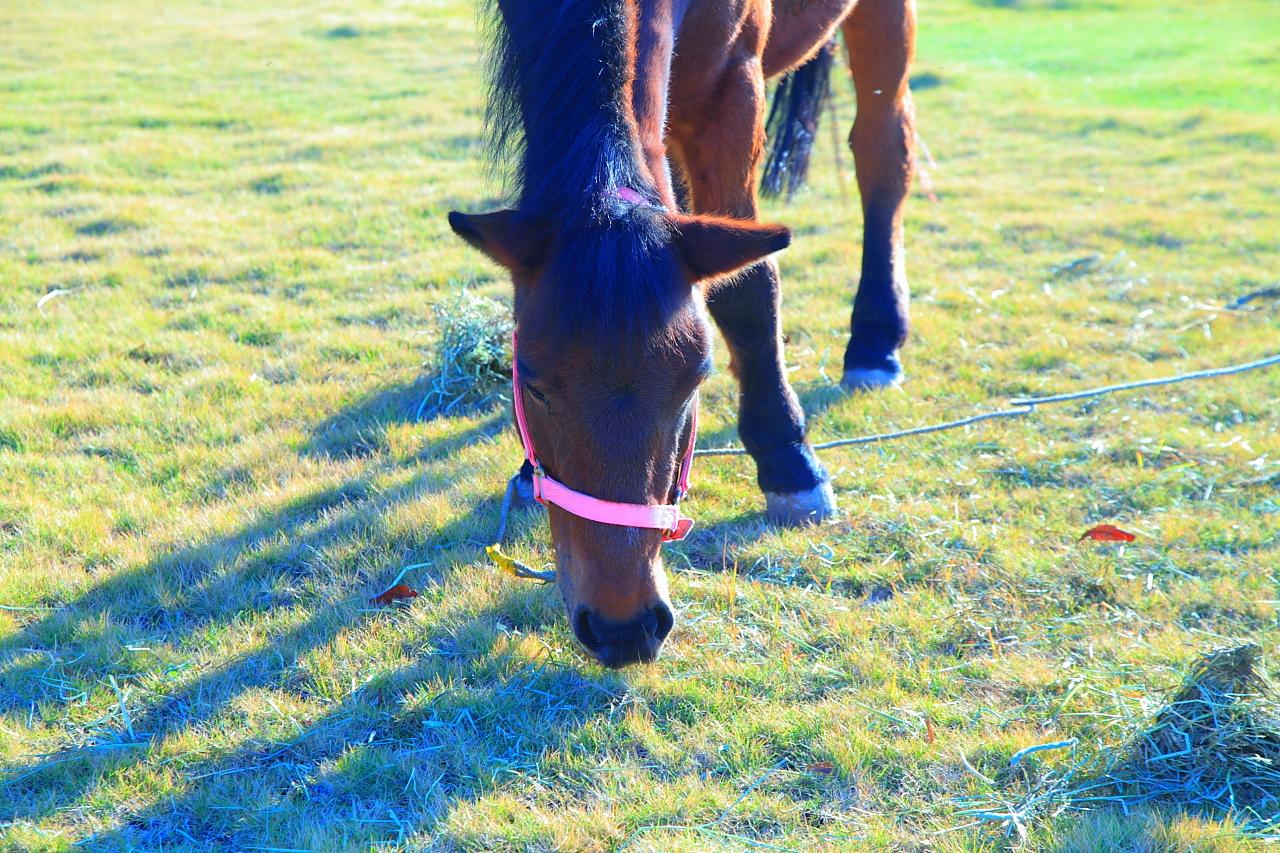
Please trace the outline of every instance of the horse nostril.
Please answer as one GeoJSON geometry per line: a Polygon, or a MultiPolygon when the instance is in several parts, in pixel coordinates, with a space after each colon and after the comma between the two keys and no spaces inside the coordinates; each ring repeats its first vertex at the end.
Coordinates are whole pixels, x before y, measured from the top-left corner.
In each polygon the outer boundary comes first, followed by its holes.
{"type": "Polygon", "coordinates": [[[635,618],[624,622],[616,622],[600,616],[584,605],[575,609],[571,621],[573,632],[582,645],[606,666],[618,667],[633,663],[648,663],[656,659],[663,642],[673,628],[674,618],[669,606],[660,601],[635,618]]]}
{"type": "Polygon", "coordinates": [[[654,637],[658,644],[662,643],[670,633],[674,625],[674,616],[668,605],[660,601],[650,609],[656,620],[656,624],[654,632],[654,637]]]}
{"type": "Polygon", "coordinates": [[[591,626],[592,616],[589,610],[584,606],[578,606],[571,621],[573,631],[578,640],[590,651],[597,652],[600,648],[602,642],[591,626]]]}

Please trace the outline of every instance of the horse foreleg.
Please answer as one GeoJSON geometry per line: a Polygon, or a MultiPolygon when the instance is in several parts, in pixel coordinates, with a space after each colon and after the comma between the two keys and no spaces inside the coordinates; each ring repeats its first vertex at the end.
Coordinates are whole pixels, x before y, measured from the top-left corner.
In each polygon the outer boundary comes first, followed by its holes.
{"type": "MultiPolygon", "coordinates": [[[[707,293],[707,306],[729,347],[731,369],[740,384],[739,433],[744,445],[756,462],[758,483],[765,496],[768,517],[777,523],[796,524],[819,521],[835,514],[837,508],[827,473],[806,440],[804,414],[786,376],[780,327],[780,273],[774,260],[768,260],[752,266],[729,281],[712,284],[707,293]]],[[[752,219],[756,218],[755,175],[763,144],[764,85],[758,56],[732,63],[706,97],[673,109],[672,144],[687,179],[694,211],[752,219]]]]}
{"type": "Polygon", "coordinates": [[[914,116],[908,77],[914,50],[915,24],[914,0],[860,0],[842,26],[857,97],[857,115],[850,137],[864,217],[864,229],[861,277],[852,312],[851,337],[845,354],[843,384],[850,391],[897,384],[904,376],[898,352],[907,338],[909,293],[904,264],[903,209],[914,167],[914,116]]]}

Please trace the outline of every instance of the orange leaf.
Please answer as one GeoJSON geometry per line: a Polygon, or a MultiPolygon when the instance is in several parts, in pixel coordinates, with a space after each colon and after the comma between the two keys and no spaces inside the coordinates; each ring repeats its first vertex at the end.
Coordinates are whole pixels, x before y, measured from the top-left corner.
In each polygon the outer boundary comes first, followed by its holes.
{"type": "Polygon", "coordinates": [[[808,765],[807,771],[815,775],[831,775],[834,771],[834,766],[832,762],[826,761],[821,761],[808,765]]]}
{"type": "Polygon", "coordinates": [[[925,718],[926,730],[925,739],[927,743],[931,744],[936,741],[936,734],[930,717],[926,716],[925,718]]]}
{"type": "Polygon", "coordinates": [[[420,595],[417,591],[405,584],[397,584],[379,595],[372,599],[373,603],[386,606],[390,606],[397,601],[411,599],[420,595]]]}
{"type": "Polygon", "coordinates": [[[1079,541],[1090,539],[1096,541],[1131,542],[1136,540],[1135,535],[1110,524],[1099,524],[1089,529],[1081,536],[1079,541]]]}

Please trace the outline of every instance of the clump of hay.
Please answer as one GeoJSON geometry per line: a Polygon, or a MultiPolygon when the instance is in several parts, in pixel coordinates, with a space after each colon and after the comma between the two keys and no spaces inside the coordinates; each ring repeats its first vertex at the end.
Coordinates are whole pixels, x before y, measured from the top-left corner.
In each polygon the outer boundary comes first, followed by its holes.
{"type": "Polygon", "coordinates": [[[1137,737],[1127,758],[1111,772],[1118,794],[1132,802],[1158,802],[1183,809],[1210,810],[1228,814],[1252,829],[1268,828],[1280,820],[1280,715],[1260,668],[1260,648],[1252,643],[1216,650],[1198,659],[1169,703],[1157,715],[1151,727],[1137,737]]]}
{"type": "Polygon", "coordinates": [[[452,299],[433,306],[438,333],[430,367],[432,371],[429,387],[418,408],[417,419],[445,416],[469,408],[483,407],[493,401],[510,380],[511,370],[510,338],[513,326],[510,307],[463,289],[452,299]]]}
{"type": "MultiPolygon", "coordinates": [[[[961,814],[1003,824],[1007,832],[1026,838],[1026,827],[1032,820],[1072,810],[1111,805],[1127,812],[1145,804],[1232,818],[1247,832],[1273,831],[1280,822],[1280,711],[1261,668],[1261,651],[1254,643],[1211,651],[1197,659],[1166,705],[1149,720],[1131,719],[1128,746],[1117,749],[1103,748],[1059,768],[1036,775],[1009,773],[1003,777],[1028,783],[1021,796],[991,800],[989,796],[960,799],[961,814]]],[[[1051,747],[1075,744],[1070,740],[1051,747]]]]}

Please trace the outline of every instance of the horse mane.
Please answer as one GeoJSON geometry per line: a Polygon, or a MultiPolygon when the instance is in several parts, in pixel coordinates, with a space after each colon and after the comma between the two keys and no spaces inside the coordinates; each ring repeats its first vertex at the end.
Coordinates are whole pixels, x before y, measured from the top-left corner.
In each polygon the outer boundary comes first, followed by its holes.
{"type": "Polygon", "coordinates": [[[680,293],[669,258],[661,252],[669,226],[658,210],[658,193],[642,161],[632,106],[632,82],[635,66],[636,0],[490,0],[487,14],[489,89],[485,118],[489,163],[523,214],[554,223],[560,245],[547,280],[565,289],[560,300],[562,332],[627,333],[651,328],[679,304],[680,293]],[[621,188],[634,190],[651,205],[633,205],[618,197],[621,188]]]}
{"type": "Polygon", "coordinates": [[[635,0],[491,0],[498,14],[491,16],[489,60],[490,92],[485,116],[491,162],[520,200],[522,209],[539,208],[539,212],[576,214],[585,198],[607,198],[620,187],[630,187],[641,193],[652,192],[651,182],[643,176],[632,115],[631,87],[634,65],[635,0]]]}

